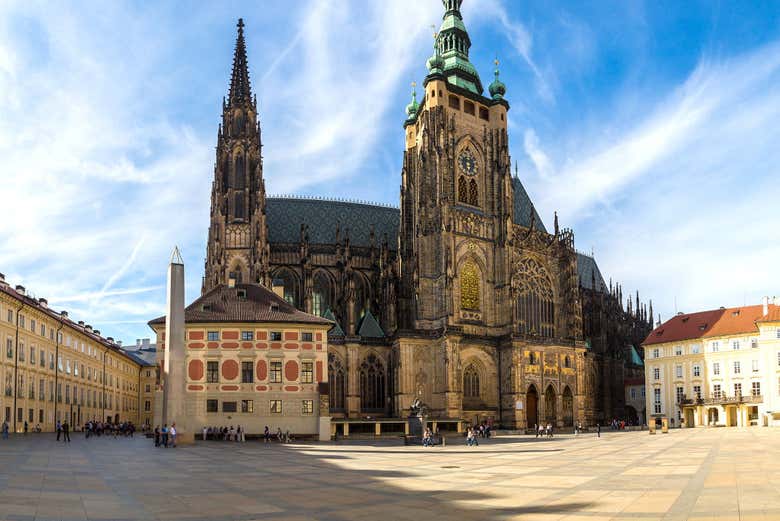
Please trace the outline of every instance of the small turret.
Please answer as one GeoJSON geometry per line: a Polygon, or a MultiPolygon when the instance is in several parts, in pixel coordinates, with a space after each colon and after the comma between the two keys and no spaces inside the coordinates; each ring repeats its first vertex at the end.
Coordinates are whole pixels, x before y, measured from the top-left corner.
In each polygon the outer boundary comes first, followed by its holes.
{"type": "Polygon", "coordinates": [[[499,76],[499,61],[497,57],[494,62],[496,67],[494,72],[495,78],[493,82],[489,86],[489,91],[493,100],[497,101],[502,100],[506,92],[506,87],[504,83],[500,81],[499,76]]]}

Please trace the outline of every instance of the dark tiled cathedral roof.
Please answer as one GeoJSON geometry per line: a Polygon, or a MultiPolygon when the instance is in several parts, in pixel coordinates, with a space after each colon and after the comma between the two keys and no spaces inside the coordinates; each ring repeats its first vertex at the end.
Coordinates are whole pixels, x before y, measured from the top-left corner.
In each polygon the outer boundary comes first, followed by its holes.
{"type": "Polygon", "coordinates": [[[542,231],[547,232],[546,228],[540,217],[523,185],[518,177],[513,177],[512,181],[514,196],[514,222],[522,226],[530,227],[530,220],[531,210],[533,210],[535,224],[535,228],[542,231]]]}
{"type": "Polygon", "coordinates": [[[591,256],[578,252],[577,253],[577,262],[578,276],[582,284],[582,286],[588,289],[594,289],[602,291],[606,290],[606,285],[595,259],[591,256]],[[593,288],[593,275],[595,278],[596,288],[593,288]]]}
{"type": "Polygon", "coordinates": [[[370,246],[370,235],[373,226],[375,245],[379,248],[386,234],[390,249],[396,250],[400,215],[400,211],[393,207],[352,202],[317,199],[274,197],[266,199],[266,216],[270,243],[298,243],[300,239],[300,228],[302,223],[308,225],[309,242],[313,244],[332,244],[336,242],[336,232],[339,227],[342,241],[348,233],[352,246],[370,246]]]}

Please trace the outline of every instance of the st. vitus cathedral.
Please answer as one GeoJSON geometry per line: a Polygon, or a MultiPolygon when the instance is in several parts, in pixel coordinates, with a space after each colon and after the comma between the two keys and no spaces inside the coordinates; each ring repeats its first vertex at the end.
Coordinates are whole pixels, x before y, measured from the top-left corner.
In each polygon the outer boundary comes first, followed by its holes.
{"type": "Polygon", "coordinates": [[[486,95],[478,73],[469,60],[470,40],[460,13],[461,0],[443,0],[445,11],[418,102],[414,93],[403,124],[405,148],[400,176],[400,208],[335,200],[266,197],[256,99],[251,93],[242,20],[239,20],[230,88],[219,127],[203,292],[230,281],[283,285],[284,298],[300,309],[332,319],[336,323],[329,335],[329,400],[333,418],[406,417],[415,398],[426,404],[430,415],[441,420],[486,420],[511,428],[526,428],[542,422],[562,427],[642,414],[625,409],[624,378],[643,373],[634,350],[652,329],[652,311],[630,298],[626,310],[619,285],[606,284],[593,257],[575,251],[573,231],[559,227],[557,215],[552,232],[547,230],[517,175],[512,176],[507,121],[506,86],[500,81],[498,69],[486,95]]]}

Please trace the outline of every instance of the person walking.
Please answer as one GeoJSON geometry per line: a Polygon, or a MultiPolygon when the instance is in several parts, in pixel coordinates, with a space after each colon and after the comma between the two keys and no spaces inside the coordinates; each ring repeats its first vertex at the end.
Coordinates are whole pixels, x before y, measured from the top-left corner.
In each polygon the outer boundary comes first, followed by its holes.
{"type": "Polygon", "coordinates": [[[9,435],[9,425],[7,420],[4,420],[4,421],[2,425],[2,438],[4,439],[8,439],[9,435]]]}
{"type": "Polygon", "coordinates": [[[62,430],[62,425],[60,421],[58,420],[56,423],[56,431],[57,435],[56,437],[56,441],[60,441],[61,434],[62,430]]]}
{"type": "Polygon", "coordinates": [[[172,447],[175,448],[176,446],[176,438],[177,434],[176,425],[174,421],[171,426],[170,431],[170,435],[172,447]]]}
{"type": "Polygon", "coordinates": [[[202,429],[202,437],[203,441],[206,441],[207,439],[208,427],[204,426],[202,429]]]}
{"type": "Polygon", "coordinates": [[[550,423],[548,423],[548,438],[552,438],[553,436],[553,425],[550,423]]]}
{"type": "Polygon", "coordinates": [[[160,447],[161,433],[159,425],[156,425],[154,431],[154,439],[155,447],[160,447]]]}
{"type": "Polygon", "coordinates": [[[270,430],[268,426],[266,424],[264,431],[264,443],[267,444],[270,442],[270,430]]]}
{"type": "Polygon", "coordinates": [[[601,428],[600,423],[597,423],[597,437],[600,438],[601,428]]]}
{"type": "Polygon", "coordinates": [[[164,425],[161,432],[162,436],[162,443],[164,448],[168,448],[168,428],[167,424],[164,424],[164,425]]]}
{"type": "Polygon", "coordinates": [[[28,434],[29,427],[28,426],[28,422],[26,421],[25,420],[23,428],[23,432],[25,436],[28,434]]]}
{"type": "Polygon", "coordinates": [[[67,420],[64,420],[66,421],[62,424],[63,442],[71,443],[70,442],[70,435],[69,437],[70,428],[69,424],[67,420]]]}

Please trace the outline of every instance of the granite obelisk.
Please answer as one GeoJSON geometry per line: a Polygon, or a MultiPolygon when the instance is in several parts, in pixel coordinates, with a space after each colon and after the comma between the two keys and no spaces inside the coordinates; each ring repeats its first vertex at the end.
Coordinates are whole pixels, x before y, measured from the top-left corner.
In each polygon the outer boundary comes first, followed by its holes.
{"type": "Polygon", "coordinates": [[[175,422],[177,434],[177,443],[183,443],[192,442],[194,437],[191,426],[187,425],[185,406],[186,381],[185,376],[185,289],[184,264],[179,249],[175,247],[172,254],[168,270],[167,287],[167,295],[163,373],[164,380],[162,422],[170,427],[175,422]]]}

